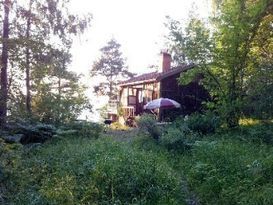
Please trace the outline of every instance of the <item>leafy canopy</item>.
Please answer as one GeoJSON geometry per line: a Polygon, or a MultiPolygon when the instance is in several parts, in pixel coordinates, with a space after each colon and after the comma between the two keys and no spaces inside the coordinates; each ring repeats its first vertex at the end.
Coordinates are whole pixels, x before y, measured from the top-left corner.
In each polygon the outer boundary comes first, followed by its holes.
{"type": "MultiPolygon", "coordinates": [[[[273,2],[270,0],[255,0],[254,2],[250,0],[224,0],[220,1],[214,1],[214,12],[210,18],[209,24],[199,19],[192,15],[185,29],[180,22],[170,19],[169,28],[169,39],[173,42],[171,47],[176,56],[181,56],[181,53],[186,56],[185,61],[196,63],[196,68],[189,71],[181,76],[180,80],[182,84],[187,84],[195,77],[197,73],[202,73],[204,77],[202,81],[203,85],[208,89],[215,100],[214,107],[227,123],[229,127],[237,126],[239,118],[246,114],[253,113],[253,112],[246,113],[244,109],[248,105],[255,102],[251,97],[254,83],[258,83],[259,86],[254,89],[259,93],[263,91],[270,95],[269,88],[272,83],[272,79],[268,78],[267,82],[260,80],[264,77],[272,73],[272,57],[269,53],[272,48],[272,18],[273,2]]],[[[254,106],[248,110],[255,109],[256,106],[254,106]]]]}

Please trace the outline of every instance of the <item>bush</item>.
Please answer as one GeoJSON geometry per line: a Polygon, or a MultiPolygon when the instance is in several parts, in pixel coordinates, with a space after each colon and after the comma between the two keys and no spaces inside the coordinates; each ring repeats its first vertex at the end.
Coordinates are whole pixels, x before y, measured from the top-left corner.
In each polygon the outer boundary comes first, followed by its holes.
{"type": "Polygon", "coordinates": [[[169,150],[174,150],[179,152],[183,152],[190,149],[197,138],[197,134],[193,132],[188,128],[187,124],[180,121],[175,121],[174,124],[166,128],[166,130],[165,130],[160,138],[160,143],[164,146],[169,150]]]}
{"type": "Polygon", "coordinates": [[[185,121],[190,129],[193,131],[197,132],[204,135],[208,134],[213,133],[215,132],[218,127],[219,129],[220,123],[220,118],[215,115],[211,112],[208,112],[204,114],[198,114],[198,113],[190,115],[189,117],[185,118],[185,121]]]}
{"type": "Polygon", "coordinates": [[[92,141],[85,138],[69,138],[69,140],[62,141],[55,145],[47,144],[32,151],[32,153],[26,153],[20,164],[15,170],[13,174],[12,192],[9,199],[14,204],[81,204],[169,204],[183,204],[183,194],[181,194],[181,182],[175,171],[168,165],[168,160],[164,155],[151,153],[142,151],[124,144],[119,144],[109,140],[109,138],[92,141]]]}
{"type": "MultiPolygon", "coordinates": [[[[60,129],[64,131],[63,134],[67,134],[67,132],[69,136],[69,132],[72,136],[77,135],[81,137],[84,137],[97,139],[102,131],[103,131],[103,126],[97,123],[90,122],[86,121],[76,121],[65,125],[65,126],[60,129]]],[[[62,132],[60,132],[60,135],[62,135],[62,132]]]]}
{"type": "Polygon", "coordinates": [[[149,133],[152,138],[158,140],[161,134],[161,132],[158,126],[157,127],[157,122],[154,115],[145,113],[138,119],[137,124],[141,132],[142,131],[149,133]]]}

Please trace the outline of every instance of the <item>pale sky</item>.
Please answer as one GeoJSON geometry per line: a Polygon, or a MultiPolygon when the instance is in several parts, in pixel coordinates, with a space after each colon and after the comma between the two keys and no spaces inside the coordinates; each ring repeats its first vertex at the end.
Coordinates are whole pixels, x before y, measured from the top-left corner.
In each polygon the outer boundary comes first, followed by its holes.
{"type": "Polygon", "coordinates": [[[127,59],[127,63],[130,71],[137,73],[144,73],[149,65],[158,65],[159,61],[159,54],[161,49],[164,49],[164,31],[166,35],[166,31],[164,24],[167,15],[173,18],[181,20],[186,20],[193,3],[200,8],[198,14],[202,17],[206,17],[210,6],[206,3],[210,0],[71,0],[71,7],[72,11],[81,14],[91,12],[93,16],[91,26],[85,34],[80,37],[75,39],[72,50],[73,57],[73,61],[71,65],[71,69],[84,74],[88,74],[94,60],[100,56],[99,49],[104,46],[109,39],[113,37],[120,43],[123,54],[127,59]]]}
{"type": "Polygon", "coordinates": [[[83,82],[91,88],[86,91],[93,107],[94,114],[83,112],[81,119],[87,116],[91,121],[99,121],[99,112],[96,110],[107,103],[107,98],[96,98],[92,92],[92,88],[96,80],[88,78],[88,75],[93,63],[100,55],[99,49],[105,45],[113,36],[121,45],[121,50],[125,58],[127,58],[127,64],[131,72],[138,73],[150,72],[149,65],[159,65],[160,59],[159,53],[164,47],[164,35],[167,31],[164,25],[167,15],[178,20],[186,20],[194,2],[199,9],[196,13],[201,17],[206,17],[210,6],[206,3],[210,0],[71,0],[71,10],[79,14],[90,13],[93,15],[91,26],[85,34],[75,39],[72,49],[73,60],[70,69],[79,73],[83,73],[86,77],[83,82]]]}

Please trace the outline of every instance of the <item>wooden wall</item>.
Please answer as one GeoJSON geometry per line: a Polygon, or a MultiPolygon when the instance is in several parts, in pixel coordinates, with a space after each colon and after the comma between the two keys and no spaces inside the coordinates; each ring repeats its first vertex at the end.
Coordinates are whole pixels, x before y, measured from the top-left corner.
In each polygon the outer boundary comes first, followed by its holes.
{"type": "Polygon", "coordinates": [[[166,78],[161,81],[161,86],[160,95],[161,97],[173,99],[181,104],[181,109],[167,110],[165,110],[162,112],[165,118],[173,118],[178,115],[180,114],[185,115],[187,115],[200,110],[202,106],[202,102],[210,99],[208,92],[204,89],[204,87],[198,84],[198,81],[194,81],[189,84],[184,86],[178,85],[178,83],[177,79],[179,78],[180,74],[178,74],[173,76],[166,78]],[[173,116],[170,115],[175,115],[173,116]]]}
{"type": "Polygon", "coordinates": [[[143,114],[141,113],[144,112],[143,107],[146,103],[150,101],[161,97],[173,99],[181,104],[181,109],[170,109],[162,111],[162,115],[165,120],[168,118],[171,120],[180,115],[187,115],[197,111],[200,111],[202,106],[202,102],[210,99],[208,92],[204,88],[203,86],[199,85],[197,80],[192,82],[185,86],[178,85],[177,79],[179,78],[180,74],[178,74],[164,79],[159,83],[149,83],[127,86],[122,87],[120,94],[120,99],[123,107],[134,107],[134,111],[135,115],[143,114]]]}

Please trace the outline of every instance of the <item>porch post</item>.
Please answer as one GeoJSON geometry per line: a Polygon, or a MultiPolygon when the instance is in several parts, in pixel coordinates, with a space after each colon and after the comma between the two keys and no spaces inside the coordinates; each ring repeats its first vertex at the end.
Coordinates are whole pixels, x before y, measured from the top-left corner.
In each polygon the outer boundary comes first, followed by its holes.
{"type": "MultiPolygon", "coordinates": [[[[163,110],[160,108],[159,108],[158,121],[162,121],[163,117],[163,110]]],[[[162,85],[161,80],[159,83],[158,81],[159,89],[158,87],[159,91],[159,98],[163,97],[162,96],[162,85]]]]}
{"type": "Polygon", "coordinates": [[[127,88],[127,106],[129,106],[129,85],[127,88]]]}

